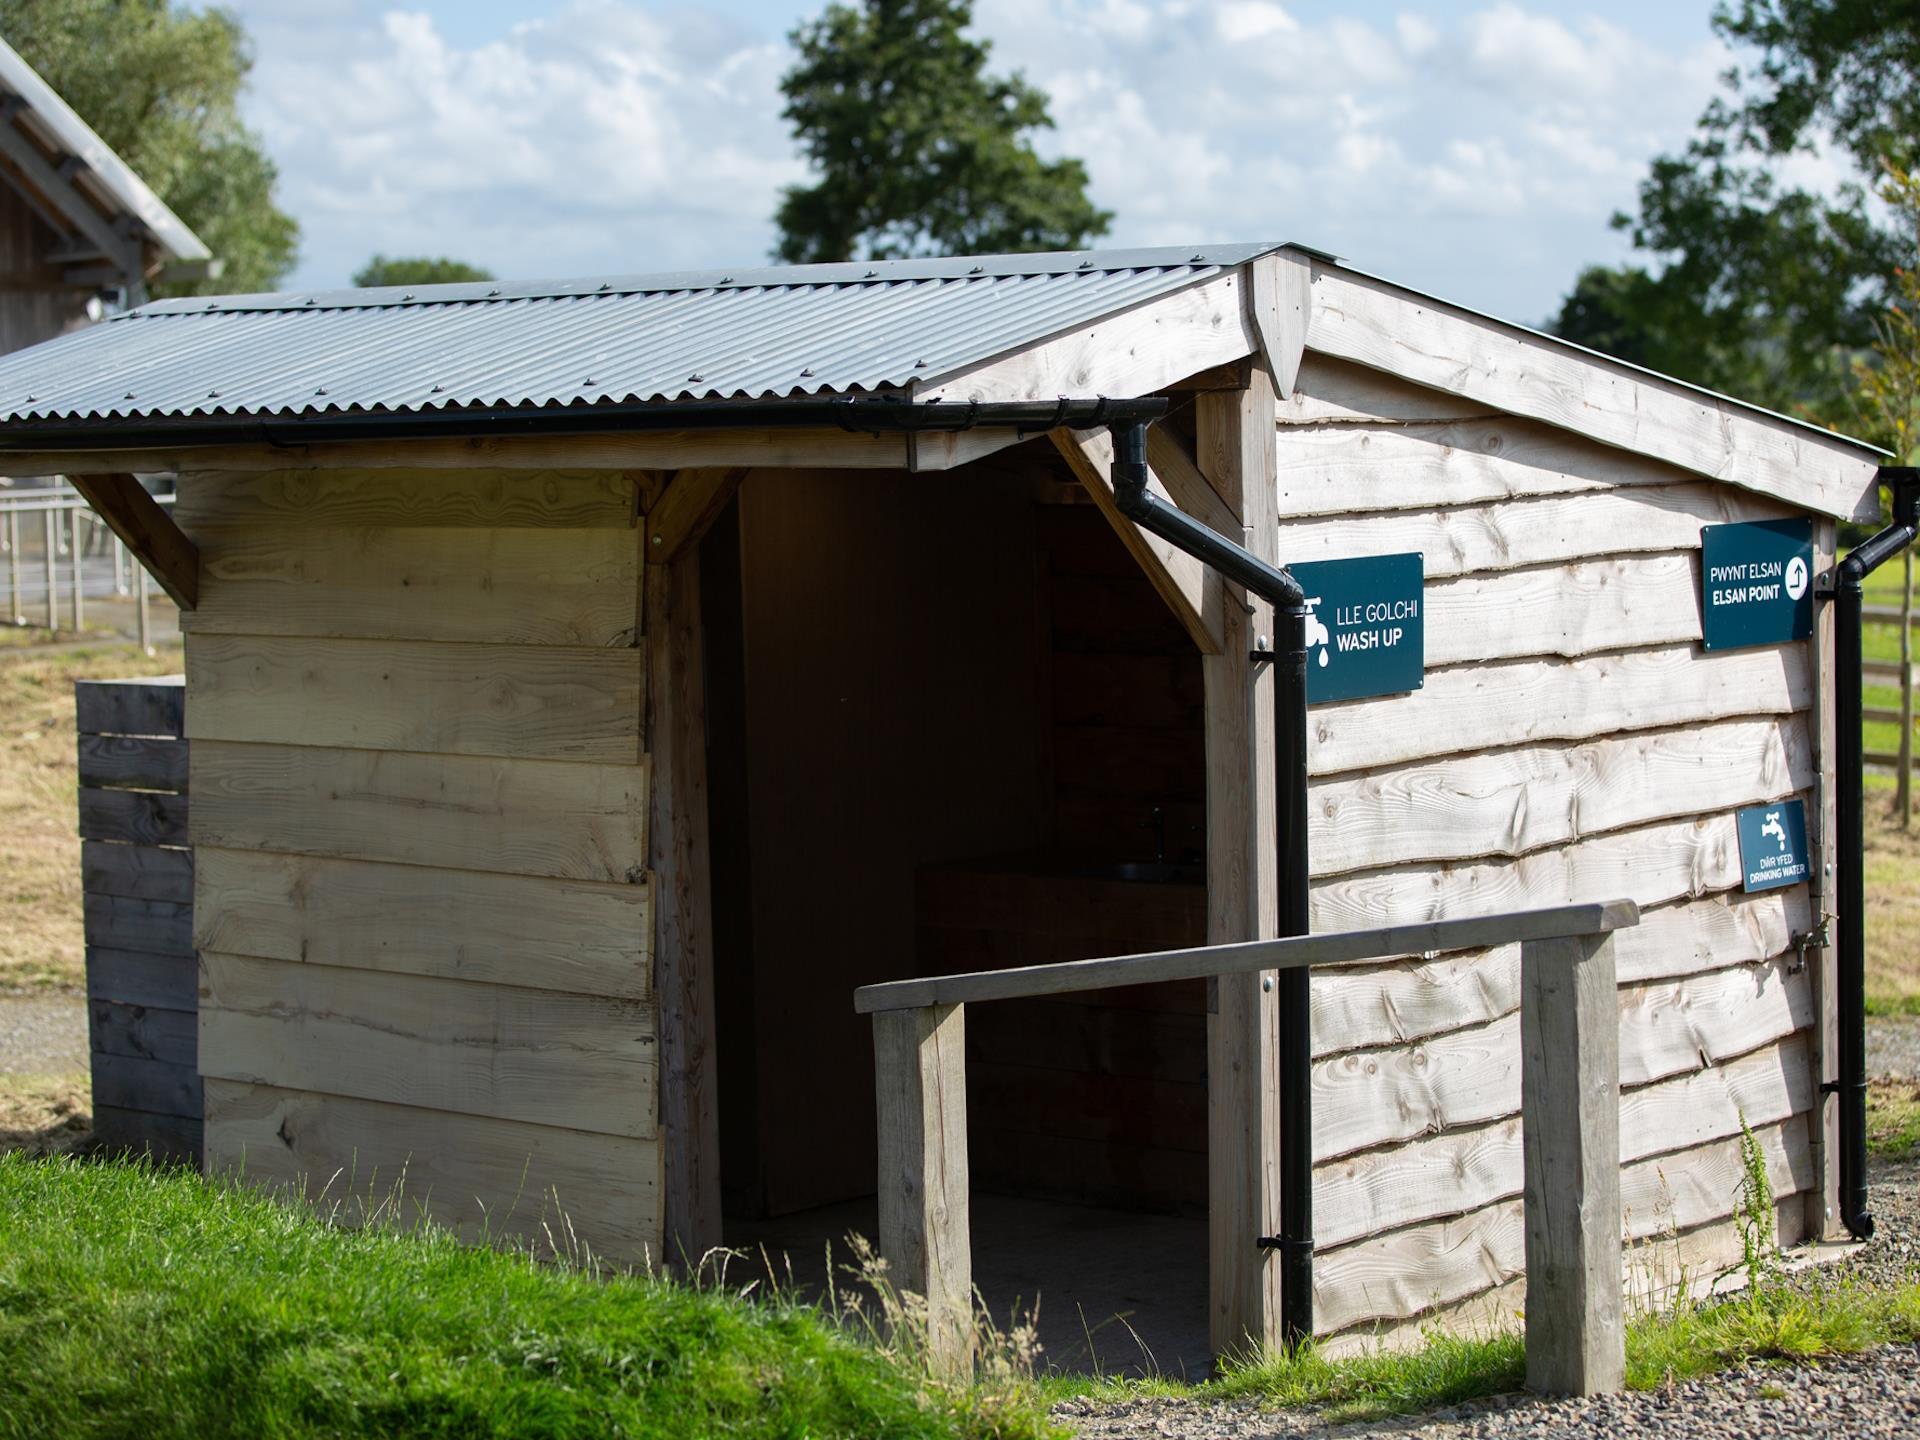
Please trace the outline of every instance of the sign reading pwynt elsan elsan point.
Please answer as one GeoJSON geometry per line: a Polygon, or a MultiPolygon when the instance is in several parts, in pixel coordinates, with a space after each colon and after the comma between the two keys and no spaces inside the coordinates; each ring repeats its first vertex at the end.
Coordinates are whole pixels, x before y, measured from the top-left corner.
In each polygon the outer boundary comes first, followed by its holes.
{"type": "Polygon", "coordinates": [[[1804,807],[1799,798],[1738,810],[1736,816],[1744,892],[1764,891],[1800,883],[1808,878],[1809,866],[1804,807]]]}
{"type": "Polygon", "coordinates": [[[1812,625],[1812,522],[1808,519],[1704,526],[1702,530],[1701,573],[1704,648],[1714,650],[1785,643],[1810,637],[1812,625]]]}
{"type": "Polygon", "coordinates": [[[1309,704],[1406,692],[1421,688],[1424,678],[1423,557],[1420,552],[1344,560],[1294,563],[1288,567],[1307,596],[1307,697],[1309,704]]]}

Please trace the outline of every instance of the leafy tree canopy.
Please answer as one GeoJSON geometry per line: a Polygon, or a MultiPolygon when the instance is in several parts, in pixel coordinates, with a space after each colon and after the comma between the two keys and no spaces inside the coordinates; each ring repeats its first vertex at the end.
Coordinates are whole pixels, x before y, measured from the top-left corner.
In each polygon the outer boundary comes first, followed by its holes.
{"type": "Polygon", "coordinates": [[[352,278],[352,284],[361,287],[423,285],[493,280],[494,276],[491,272],[459,260],[443,257],[389,257],[376,253],[352,278]]]}
{"type": "Polygon", "coordinates": [[[239,117],[238,102],[252,65],[251,50],[239,21],[224,8],[190,9],[167,0],[0,0],[0,33],[202,239],[225,268],[217,280],[159,287],[161,293],[268,290],[279,284],[297,257],[298,225],[275,201],[276,169],[239,117]]]}
{"type": "Polygon", "coordinates": [[[971,0],[864,0],[858,4],[836,4],[791,34],[799,59],[783,79],[784,115],[820,177],[813,185],[789,187],[778,209],[778,259],[792,263],[891,258],[942,253],[999,253],[1078,248],[1107,232],[1112,214],[1093,205],[1086,195],[1087,173],[1079,159],[1043,160],[1032,147],[1031,132],[1052,127],[1046,97],[1017,73],[999,78],[985,73],[991,46],[964,33],[972,18],[971,0]]]}
{"type": "Polygon", "coordinates": [[[1612,220],[1654,263],[1584,271],[1551,328],[1566,338],[1777,409],[1836,424],[1848,418],[1851,359],[1875,339],[1875,322],[1892,290],[1904,243],[1871,209],[1862,183],[1828,196],[1782,186],[1771,163],[1795,150],[1827,142],[1854,160],[1862,182],[1878,181],[1881,157],[1920,137],[1920,7],[1904,0],[1742,0],[1717,7],[1713,28],[1753,58],[1727,72],[1727,91],[1709,106],[1684,154],[1657,158],[1639,191],[1639,214],[1612,220]]]}

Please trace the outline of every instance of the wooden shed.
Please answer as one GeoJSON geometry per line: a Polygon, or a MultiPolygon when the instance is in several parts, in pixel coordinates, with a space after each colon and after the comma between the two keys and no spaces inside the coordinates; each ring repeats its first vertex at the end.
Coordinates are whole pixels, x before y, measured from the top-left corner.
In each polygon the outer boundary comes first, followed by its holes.
{"type": "MultiPolygon", "coordinates": [[[[1786,1243],[1835,1235],[1832,1107],[1834,674],[1826,611],[1786,639],[1714,638],[1701,551],[1723,525],[1806,533],[1813,564],[1783,582],[1804,592],[1833,566],[1837,522],[1878,514],[1875,451],[1389,283],[1297,246],[1249,245],[168,301],[0,362],[0,446],[11,472],[72,474],[182,602],[207,1166],[319,1189],[397,1177],[451,1225],[540,1238],[555,1218],[610,1261],[692,1257],[752,1224],[870,1198],[877,1187],[873,1045],[854,988],[904,978],[1257,938],[1275,926],[1271,680],[1267,607],[1119,514],[1100,402],[1165,397],[1146,444],[1154,491],[1270,562],[1306,566],[1417,556],[1397,638],[1366,641],[1324,592],[1314,669],[1335,676],[1370,646],[1414,670],[1309,711],[1311,924],[1316,933],[1629,897],[1644,920],[1617,938],[1621,1183],[1636,1263],[1707,1274],[1733,1259],[1742,1120],[1765,1150],[1786,1243]],[[1805,814],[1805,878],[1753,886],[1739,817],[1798,799],[1805,814]],[[127,476],[177,473],[176,529],[127,476]]],[[[1518,946],[1401,957],[1312,979],[1316,1328],[1346,1338],[1512,1310],[1522,1284],[1518,946]]],[[[1275,997],[1251,974],[1008,1002],[970,1015],[965,1060],[973,1190],[1049,1205],[1191,1217],[1215,1346],[1271,1337],[1275,997]]]]}

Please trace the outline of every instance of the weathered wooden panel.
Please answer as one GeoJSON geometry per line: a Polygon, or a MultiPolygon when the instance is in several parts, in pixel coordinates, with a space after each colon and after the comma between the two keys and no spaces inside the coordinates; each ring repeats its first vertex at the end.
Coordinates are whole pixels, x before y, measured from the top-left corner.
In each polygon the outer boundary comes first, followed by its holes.
{"type": "Polygon", "coordinates": [[[181,1063],[128,1055],[96,1053],[91,1056],[92,1092],[95,1103],[126,1110],[197,1119],[202,1115],[202,1082],[192,1063],[181,1063]]]}
{"type": "Polygon", "coordinates": [[[197,1023],[194,1011],[165,1009],[101,1000],[89,1001],[90,1044],[93,1053],[152,1059],[193,1069],[197,1064],[197,1023]]]}
{"type": "Polygon", "coordinates": [[[102,948],[164,954],[189,953],[192,949],[192,905],[114,895],[87,894],[84,898],[84,926],[87,945],[102,948]]]}
{"type": "Polygon", "coordinates": [[[352,1222],[362,1217],[361,1203],[377,1204],[400,1193],[392,1214],[403,1224],[424,1212],[469,1240],[529,1240],[542,1255],[571,1234],[603,1261],[640,1267],[659,1258],[658,1145],[651,1140],[591,1133],[215,1079],[207,1081],[207,1154],[210,1173],[242,1172],[250,1183],[290,1187],[352,1222]]]}
{"type": "Polygon", "coordinates": [[[199,891],[195,942],[200,949],[270,959],[642,999],[652,993],[650,885],[608,884],[204,847],[197,851],[199,891]]]}
{"type": "Polygon", "coordinates": [[[77,729],[81,735],[98,734],[155,736],[179,738],[184,734],[184,677],[178,675],[122,681],[79,681],[75,683],[77,729]]]}
{"type": "Polygon", "coordinates": [[[1696,975],[1682,980],[1621,987],[1620,995],[1620,1084],[1637,1085],[1688,1072],[1703,1064],[1717,1064],[1813,1025],[1815,1004],[1808,976],[1795,955],[1777,961],[1696,975]]]}
{"type": "Polygon", "coordinates": [[[122,841],[151,846],[183,846],[188,843],[189,807],[187,796],[181,794],[82,787],[78,794],[79,834],[85,840],[122,841]]]}
{"type": "Polygon", "coordinates": [[[198,634],[188,637],[185,661],[193,698],[187,726],[191,738],[630,764],[641,750],[644,657],[639,649],[477,644],[198,634]]]}
{"type": "Polygon", "coordinates": [[[653,1135],[657,1084],[655,1014],[646,1002],[230,956],[207,952],[201,958],[200,1062],[206,1074],[223,1078],[634,1137],[653,1135]]]}
{"type": "Polygon", "coordinates": [[[1519,854],[1650,821],[1717,811],[1784,797],[1811,786],[1814,770],[1807,730],[1802,716],[1785,716],[1526,748],[1474,752],[1444,760],[1317,781],[1310,789],[1309,851],[1315,876],[1418,861],[1519,854]]]}
{"type": "Polygon", "coordinates": [[[1453,578],[1430,583],[1424,588],[1426,665],[1434,667],[1543,655],[1572,658],[1614,650],[1699,641],[1702,631],[1696,552],[1614,557],[1453,578]]]}
{"type": "Polygon", "coordinates": [[[1627,897],[1645,906],[1735,888],[1741,881],[1735,820],[1730,812],[1694,820],[1673,821],[1599,836],[1513,859],[1468,860],[1366,872],[1314,882],[1311,892],[1312,929],[1316,932],[1348,931],[1627,897]]]}
{"type": "Polygon", "coordinates": [[[1502,414],[1496,406],[1443,391],[1309,349],[1304,358],[1291,396],[1282,401],[1277,412],[1283,453],[1294,426],[1352,424],[1371,429],[1381,425],[1448,421],[1479,418],[1513,423],[1517,417],[1502,414]]]}
{"type": "MultiPolygon", "coordinates": [[[[1314,1185],[1315,1234],[1322,1256],[1343,1245],[1431,1219],[1478,1210],[1522,1193],[1522,1129],[1518,1115],[1478,1128],[1454,1130],[1316,1165],[1314,1185]]],[[[1679,1153],[1640,1160],[1621,1169],[1623,1228],[1628,1239],[1649,1239],[1732,1215],[1743,1172],[1738,1134],[1679,1153]]],[[[1816,1171],[1803,1115],[1755,1128],[1755,1137],[1767,1159],[1770,1183],[1779,1197],[1814,1187],[1816,1171]]]]}
{"type": "Polygon", "coordinates": [[[1309,716],[1309,763],[1314,775],[1396,764],[1430,756],[1541,741],[1575,739],[1737,717],[1784,713],[1804,709],[1812,698],[1804,646],[1702,654],[1692,647],[1657,648],[1574,660],[1521,660],[1428,671],[1423,689],[1410,694],[1316,706],[1309,716]]]}
{"type": "MultiPolygon", "coordinates": [[[[1322,425],[1284,425],[1278,455],[1278,486],[1282,518],[1485,504],[1525,497],[1591,493],[1623,486],[1693,484],[1696,477],[1681,469],[1592,442],[1570,432],[1510,416],[1360,425],[1345,419],[1322,425]]],[[[1380,392],[1385,405],[1435,405],[1417,398],[1436,393],[1398,387],[1380,392]]],[[[1458,407],[1461,403],[1440,395],[1441,403],[1458,407]]]]}
{"type": "Polygon", "coordinates": [[[125,1150],[137,1155],[151,1156],[154,1160],[200,1167],[204,1127],[200,1118],[154,1114],[100,1103],[96,1097],[92,1112],[92,1138],[95,1144],[109,1151],[125,1150]]]}
{"type": "Polygon", "coordinates": [[[1616,971],[1622,983],[1672,977],[1731,965],[1755,963],[1788,951],[1794,936],[1812,927],[1807,887],[1798,886],[1751,896],[1731,891],[1655,908],[1643,907],[1640,925],[1616,933],[1616,971]]]}
{"type": "Polygon", "coordinates": [[[180,476],[173,516],[191,536],[214,527],[302,527],[631,528],[635,523],[637,480],[620,471],[522,470],[283,469],[254,472],[193,471],[180,476]]]}
{"type": "Polygon", "coordinates": [[[86,957],[87,992],[90,999],[111,1000],[159,1008],[191,1010],[197,1006],[198,980],[196,958],[190,951],[175,956],[89,947],[86,957]]]}
{"type": "Polygon", "coordinates": [[[633,646],[637,637],[639,545],[632,531],[432,528],[294,528],[209,531],[202,549],[200,603],[182,622],[191,633],[273,634],[489,642],[540,645],[633,646]]]}
{"type": "Polygon", "coordinates": [[[647,767],[386,752],[202,741],[193,746],[194,845],[269,850],[533,875],[638,883],[646,874],[647,767]]]}
{"type": "Polygon", "coordinates": [[[186,789],[189,748],[185,741],[159,737],[84,735],[78,736],[78,776],[80,785],[176,792],[186,789]]]}
{"type": "Polygon", "coordinates": [[[188,849],[116,843],[111,841],[87,840],[81,846],[82,887],[89,894],[122,896],[190,905],[193,897],[194,871],[194,852],[188,849]]]}
{"type": "Polygon", "coordinates": [[[1739,1132],[1742,1117],[1750,1127],[1771,1123],[1812,1108],[1815,1095],[1808,1036],[1804,1032],[1728,1062],[1625,1092],[1622,1097],[1621,1145],[1623,1163],[1686,1148],[1739,1132]]]}
{"type": "Polygon", "coordinates": [[[1789,517],[1796,513],[1784,505],[1725,485],[1632,486],[1579,495],[1538,497],[1489,504],[1289,520],[1280,525],[1279,554],[1285,564],[1414,551],[1423,553],[1425,575],[1431,579],[1588,559],[1598,553],[1657,552],[1698,548],[1702,525],[1789,517]]]}
{"type": "Polygon", "coordinates": [[[1414,960],[1385,965],[1325,967],[1311,974],[1313,1052],[1316,1057],[1412,1042],[1429,1036],[1483,1024],[1512,1013],[1520,1005],[1518,944],[1491,949],[1449,953],[1431,960],[1414,960]]]}

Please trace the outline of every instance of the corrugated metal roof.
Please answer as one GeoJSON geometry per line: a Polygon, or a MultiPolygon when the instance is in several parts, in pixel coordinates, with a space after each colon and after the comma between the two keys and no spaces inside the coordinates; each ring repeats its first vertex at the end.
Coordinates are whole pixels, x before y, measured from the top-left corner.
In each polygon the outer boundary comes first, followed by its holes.
{"type": "Polygon", "coordinates": [[[0,85],[10,94],[19,96],[37,129],[36,138],[53,148],[56,160],[69,156],[82,164],[81,175],[90,178],[105,201],[105,219],[112,220],[116,210],[137,221],[171,260],[205,260],[211,255],[205,244],[44,80],[4,39],[0,39],[0,85]]]}
{"type": "Polygon", "coordinates": [[[0,421],[182,418],[209,415],[282,417],[480,407],[526,408],[700,399],[764,399],[902,391],[1203,281],[1277,246],[1246,245],[1208,249],[1102,252],[781,268],[512,286],[488,284],[163,301],[0,360],[0,421]]]}

